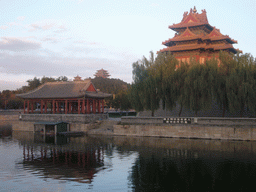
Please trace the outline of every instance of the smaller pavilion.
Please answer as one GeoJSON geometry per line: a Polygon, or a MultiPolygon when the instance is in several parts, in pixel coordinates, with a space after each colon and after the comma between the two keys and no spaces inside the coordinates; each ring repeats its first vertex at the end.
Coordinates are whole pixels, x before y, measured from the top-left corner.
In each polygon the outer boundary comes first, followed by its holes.
{"type": "Polygon", "coordinates": [[[45,114],[49,113],[54,114],[62,114],[60,113],[69,114],[89,114],[104,113],[104,98],[113,96],[109,94],[98,91],[93,84],[90,79],[82,80],[76,77],[74,81],[58,82],[48,82],[40,86],[34,90],[23,94],[19,94],[16,96],[24,99],[24,113],[38,113],[45,114]]]}

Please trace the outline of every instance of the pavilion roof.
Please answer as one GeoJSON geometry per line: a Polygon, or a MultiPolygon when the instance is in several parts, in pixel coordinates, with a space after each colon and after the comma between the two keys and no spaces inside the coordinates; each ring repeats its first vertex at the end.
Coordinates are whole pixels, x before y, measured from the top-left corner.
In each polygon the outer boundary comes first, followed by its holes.
{"type": "Polygon", "coordinates": [[[215,28],[211,31],[211,33],[206,35],[204,34],[197,35],[192,32],[191,32],[189,28],[187,28],[181,35],[177,35],[170,39],[163,42],[161,43],[164,45],[166,45],[172,42],[176,42],[187,41],[194,40],[198,39],[205,40],[215,41],[222,40],[226,39],[229,43],[237,43],[237,41],[232,39],[227,35],[225,35],[221,34],[219,30],[215,28]]]}
{"type": "Polygon", "coordinates": [[[182,21],[180,23],[171,25],[169,27],[170,29],[175,30],[183,28],[199,26],[201,26],[205,25],[212,29],[213,27],[210,25],[209,25],[205,9],[204,11],[203,9],[201,14],[197,13],[197,11],[195,7],[194,7],[193,11],[191,8],[190,13],[186,12],[184,12],[182,21]]]}
{"type": "Polygon", "coordinates": [[[238,52],[237,51],[233,46],[232,44],[210,44],[208,45],[204,43],[202,44],[191,44],[179,45],[165,48],[160,50],[160,52],[168,52],[166,51],[176,52],[192,50],[204,49],[205,50],[227,50],[227,49],[233,52],[234,53],[238,52]]]}
{"type": "Polygon", "coordinates": [[[87,97],[98,98],[102,98],[109,97],[112,95],[110,94],[104,93],[96,90],[96,89],[92,83],[91,80],[87,79],[85,80],[77,81],[57,82],[48,82],[40,86],[36,89],[27,93],[21,94],[17,94],[18,97],[26,99],[56,99],[75,98],[87,97]]]}

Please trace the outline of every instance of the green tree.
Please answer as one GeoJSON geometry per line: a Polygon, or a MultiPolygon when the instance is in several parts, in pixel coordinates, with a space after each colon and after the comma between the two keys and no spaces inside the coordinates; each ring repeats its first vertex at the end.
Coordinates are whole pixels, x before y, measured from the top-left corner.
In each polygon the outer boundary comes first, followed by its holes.
{"type": "Polygon", "coordinates": [[[211,85],[213,81],[213,77],[210,70],[209,64],[207,61],[205,65],[198,62],[194,60],[191,60],[190,66],[191,65],[190,69],[188,71],[186,79],[185,77],[185,81],[186,87],[184,93],[187,98],[185,104],[188,109],[190,109],[195,112],[196,116],[197,116],[198,111],[202,110],[207,109],[212,105],[212,90],[211,85]]]}
{"type": "Polygon", "coordinates": [[[34,78],[34,79],[27,80],[28,84],[29,90],[32,90],[36,88],[41,85],[40,79],[35,77],[34,78]]]}
{"type": "Polygon", "coordinates": [[[154,53],[150,51],[150,58],[148,59],[144,56],[142,60],[133,63],[133,76],[134,84],[132,85],[132,89],[137,89],[131,91],[131,94],[137,93],[139,97],[129,97],[132,99],[131,102],[135,109],[141,109],[142,106],[144,111],[145,110],[149,110],[151,111],[151,115],[154,116],[154,112],[159,108],[159,103],[160,99],[159,99],[156,80],[153,75],[154,71],[153,69],[152,71],[152,67],[155,63],[154,53]],[[139,99],[141,104],[143,105],[140,106],[134,106],[139,103],[134,99],[139,99]]]}
{"type": "Polygon", "coordinates": [[[162,100],[163,105],[163,108],[166,108],[170,110],[176,105],[177,98],[179,93],[178,92],[176,85],[175,79],[177,79],[176,73],[175,71],[177,67],[178,63],[178,62],[171,53],[159,53],[153,66],[152,65],[151,73],[153,78],[155,79],[158,93],[158,97],[162,100]]]}
{"type": "Polygon", "coordinates": [[[234,60],[235,64],[231,70],[230,74],[227,78],[226,83],[227,91],[227,95],[229,104],[229,108],[231,112],[235,112],[239,111],[242,118],[244,111],[244,109],[247,107],[251,112],[255,112],[255,98],[256,92],[254,88],[255,82],[255,80],[253,74],[255,70],[254,60],[249,54],[245,54],[243,55],[237,54],[234,58],[234,60]],[[254,94],[254,98],[253,100],[253,96],[254,94]]]}

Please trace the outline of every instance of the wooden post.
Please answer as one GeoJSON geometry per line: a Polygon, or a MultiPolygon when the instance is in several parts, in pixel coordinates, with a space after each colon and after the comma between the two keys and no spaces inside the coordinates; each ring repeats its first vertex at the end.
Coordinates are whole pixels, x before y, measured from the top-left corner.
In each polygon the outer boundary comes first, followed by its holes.
{"type": "Polygon", "coordinates": [[[101,110],[100,105],[100,99],[98,99],[98,113],[100,113],[100,108],[101,110]]]}
{"type": "Polygon", "coordinates": [[[52,101],[53,110],[53,114],[57,113],[56,112],[55,104],[55,100],[52,101]]]}
{"type": "Polygon", "coordinates": [[[26,112],[25,108],[26,106],[26,100],[24,100],[24,115],[26,112]]]}
{"type": "Polygon", "coordinates": [[[96,103],[94,98],[93,100],[93,112],[95,115],[96,111],[96,103]]]}
{"type": "Polygon", "coordinates": [[[85,99],[83,99],[82,106],[82,112],[84,115],[85,111],[85,99]]]}
{"type": "Polygon", "coordinates": [[[89,98],[87,98],[87,114],[91,113],[90,112],[90,105],[89,98]]]}
{"type": "Polygon", "coordinates": [[[68,110],[68,100],[65,100],[65,114],[67,114],[68,110]]]}
{"type": "Polygon", "coordinates": [[[102,113],[104,113],[104,99],[102,99],[102,107],[101,105],[102,109],[102,113]]]}
{"type": "Polygon", "coordinates": [[[44,104],[45,102],[45,112],[47,115],[47,100],[45,100],[44,104]]]}
{"type": "Polygon", "coordinates": [[[69,107],[68,112],[70,115],[71,111],[71,106],[72,102],[69,102],[69,107]]]}
{"type": "Polygon", "coordinates": [[[59,113],[59,101],[56,102],[57,113],[59,113]]]}
{"type": "Polygon", "coordinates": [[[30,103],[28,99],[27,102],[27,112],[29,115],[30,105],[29,107],[30,103]]]}
{"type": "Polygon", "coordinates": [[[40,108],[41,110],[41,114],[43,114],[43,104],[44,104],[43,100],[41,100],[41,104],[40,108]]]}
{"type": "Polygon", "coordinates": [[[78,99],[78,114],[80,114],[80,99],[78,99]]]}
{"type": "Polygon", "coordinates": [[[31,100],[32,104],[31,102],[31,113],[35,112],[34,111],[34,104],[33,100],[31,100]]]}

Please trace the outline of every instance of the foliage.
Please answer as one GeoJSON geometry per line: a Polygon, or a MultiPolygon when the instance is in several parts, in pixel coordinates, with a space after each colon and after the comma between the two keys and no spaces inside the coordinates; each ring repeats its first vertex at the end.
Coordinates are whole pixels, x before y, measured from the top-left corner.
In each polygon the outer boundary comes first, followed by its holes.
{"type": "Polygon", "coordinates": [[[147,110],[149,110],[153,113],[150,115],[154,116],[154,111],[158,109],[159,107],[159,103],[160,99],[158,95],[157,84],[156,77],[155,79],[154,74],[155,72],[153,67],[155,64],[155,60],[153,52],[150,52],[150,58],[148,59],[144,56],[142,60],[133,63],[133,76],[134,82],[132,85],[130,93],[132,95],[129,97],[133,107],[138,111],[147,110]]]}
{"type": "Polygon", "coordinates": [[[217,58],[214,57],[210,60],[206,60],[205,64],[201,64],[195,59],[191,58],[189,63],[178,62],[171,54],[165,53],[159,53],[155,61],[152,52],[149,60],[143,57],[143,59],[133,63],[133,82],[129,96],[133,106],[136,111],[151,110],[153,115],[155,110],[159,107],[159,101],[161,100],[163,104],[163,108],[172,109],[178,103],[181,107],[179,117],[183,106],[193,111],[197,114],[198,111],[208,109],[212,106],[212,102],[216,101],[219,107],[222,108],[224,117],[226,111],[233,113],[238,112],[243,116],[245,108],[252,114],[256,113],[256,63],[255,58],[248,54],[239,54],[235,55],[225,52],[220,52],[217,58]]]}

